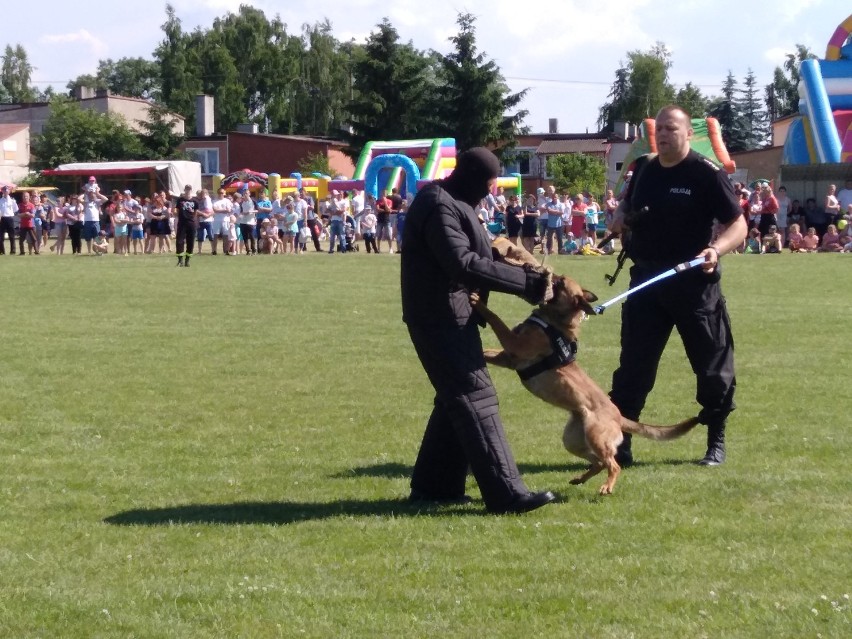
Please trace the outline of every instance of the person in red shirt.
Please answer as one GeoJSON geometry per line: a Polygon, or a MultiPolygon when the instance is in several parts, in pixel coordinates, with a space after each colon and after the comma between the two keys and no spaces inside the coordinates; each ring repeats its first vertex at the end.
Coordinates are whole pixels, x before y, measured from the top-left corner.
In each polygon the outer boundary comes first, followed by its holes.
{"type": "Polygon", "coordinates": [[[376,202],[377,228],[376,238],[378,247],[380,249],[382,240],[386,239],[388,243],[388,252],[393,254],[392,239],[392,230],[390,217],[392,210],[392,202],[388,195],[387,190],[378,197],[376,202]]]}
{"type": "Polygon", "coordinates": [[[758,223],[758,227],[762,237],[768,233],[771,226],[777,226],[777,215],[780,209],[778,202],[772,190],[771,185],[767,182],[762,182],[760,190],[760,200],[761,204],[760,211],[760,217],[758,223]]]}
{"type": "Polygon", "coordinates": [[[19,229],[19,254],[24,256],[24,241],[26,240],[29,254],[38,253],[38,244],[36,239],[34,217],[35,206],[31,200],[29,191],[22,194],[22,201],[19,207],[20,222],[19,229]]]}
{"type": "Polygon", "coordinates": [[[571,209],[571,231],[577,238],[585,236],[585,216],[587,205],[584,203],[582,195],[576,194],[573,199],[571,209]]]}

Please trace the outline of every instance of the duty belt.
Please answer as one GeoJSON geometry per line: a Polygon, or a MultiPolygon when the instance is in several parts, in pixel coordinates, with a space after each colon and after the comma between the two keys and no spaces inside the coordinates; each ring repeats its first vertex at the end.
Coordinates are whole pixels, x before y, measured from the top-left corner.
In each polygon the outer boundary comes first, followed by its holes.
{"type": "Polygon", "coordinates": [[[531,324],[539,327],[544,330],[550,341],[552,353],[543,359],[523,369],[517,370],[520,380],[525,381],[547,370],[558,368],[574,361],[578,350],[577,342],[567,340],[563,334],[547,323],[533,315],[522,323],[531,324]]]}

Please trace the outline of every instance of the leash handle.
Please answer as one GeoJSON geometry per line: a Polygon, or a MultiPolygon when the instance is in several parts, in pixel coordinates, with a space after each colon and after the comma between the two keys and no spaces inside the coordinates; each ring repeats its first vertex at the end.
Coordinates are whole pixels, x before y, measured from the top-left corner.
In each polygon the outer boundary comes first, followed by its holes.
{"type": "Polygon", "coordinates": [[[678,273],[700,266],[706,262],[705,257],[698,257],[689,261],[681,263],[670,269],[630,289],[602,304],[595,307],[594,310],[596,315],[601,315],[610,306],[635,293],[660,281],[678,273]]]}

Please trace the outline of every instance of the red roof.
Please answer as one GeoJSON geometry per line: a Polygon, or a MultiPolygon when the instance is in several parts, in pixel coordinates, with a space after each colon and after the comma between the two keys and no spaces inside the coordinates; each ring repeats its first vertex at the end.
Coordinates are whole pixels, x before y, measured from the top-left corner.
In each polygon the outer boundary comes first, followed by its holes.
{"type": "Polygon", "coordinates": [[[20,132],[29,128],[29,123],[9,123],[7,124],[0,124],[0,140],[5,140],[20,132]]]}

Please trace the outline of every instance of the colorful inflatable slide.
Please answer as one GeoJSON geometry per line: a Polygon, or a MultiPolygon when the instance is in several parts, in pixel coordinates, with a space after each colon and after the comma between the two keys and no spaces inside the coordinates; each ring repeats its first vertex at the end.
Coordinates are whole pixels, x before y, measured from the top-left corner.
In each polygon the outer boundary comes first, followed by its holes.
{"type": "MultiPolygon", "coordinates": [[[[736,165],[729,155],[721,135],[721,127],[715,118],[709,117],[705,119],[696,118],[692,119],[693,136],[690,142],[691,148],[711,160],[730,174],[736,170],[736,165]]],[[[623,168],[616,186],[616,193],[620,192],[624,185],[624,177],[627,172],[632,170],[636,159],[645,154],[657,152],[655,124],[655,119],[645,119],[640,128],[640,136],[635,140],[623,162],[623,168]]]]}
{"type": "MultiPolygon", "coordinates": [[[[454,138],[434,138],[430,139],[383,141],[372,141],[367,143],[362,152],[351,180],[337,179],[328,182],[328,189],[341,191],[357,188],[376,196],[381,192],[397,188],[402,195],[413,194],[423,185],[434,180],[445,178],[451,174],[456,165],[456,147],[454,138]]],[[[509,189],[518,189],[521,183],[520,176],[516,174],[498,178],[497,185],[509,189]]]]}
{"type": "Polygon", "coordinates": [[[852,162],[852,45],[849,41],[852,30],[852,14],[837,29],[832,36],[827,47],[825,59],[821,60],[811,59],[803,61],[800,68],[799,97],[799,116],[790,124],[783,154],[783,163],[792,165],[852,162]]]}
{"type": "MultiPolygon", "coordinates": [[[[272,192],[280,190],[289,191],[301,188],[321,199],[333,190],[344,191],[362,189],[376,197],[382,192],[397,188],[402,195],[415,194],[420,187],[431,181],[448,177],[456,166],[456,147],[454,138],[436,138],[432,139],[385,141],[372,141],[367,143],[362,151],[352,178],[332,178],[315,173],[312,177],[304,177],[298,173],[292,173],[289,178],[284,178],[277,173],[261,174],[246,169],[231,176],[215,176],[213,189],[229,184],[229,179],[242,185],[248,175],[261,175],[268,180],[268,189],[272,192]]],[[[496,186],[505,188],[511,192],[520,188],[521,180],[519,173],[498,178],[496,186]]]]}

